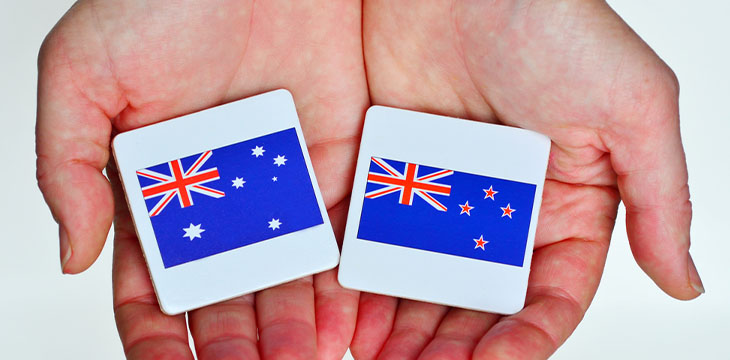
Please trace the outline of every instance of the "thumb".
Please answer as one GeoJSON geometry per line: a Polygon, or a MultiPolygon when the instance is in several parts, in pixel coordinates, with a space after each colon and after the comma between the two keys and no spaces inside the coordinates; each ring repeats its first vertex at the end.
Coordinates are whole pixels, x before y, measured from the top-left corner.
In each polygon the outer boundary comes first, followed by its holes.
{"type": "Polygon", "coordinates": [[[690,240],[691,204],[689,198],[688,177],[685,157],[680,135],[678,108],[678,85],[672,71],[667,69],[657,80],[651,80],[633,94],[635,106],[628,107],[619,130],[614,128],[609,145],[612,164],[618,176],[618,184],[621,196],[626,208],[628,236],[633,254],[640,267],[668,294],[679,299],[691,299],[704,292],[703,285],[689,252],[690,240]]]}
{"type": "Polygon", "coordinates": [[[86,55],[94,49],[94,40],[72,38],[84,31],[69,32],[72,37],[62,35],[63,19],[45,40],[39,55],[39,73],[36,136],[37,170],[38,184],[54,217],[59,224],[60,252],[63,273],[78,273],[89,267],[99,255],[110,227],[113,216],[113,205],[112,192],[108,181],[101,172],[110,157],[108,151],[111,129],[111,124],[107,115],[112,110],[103,108],[103,101],[98,101],[96,94],[108,92],[94,90],[94,86],[100,90],[107,82],[100,67],[93,67],[95,57],[86,55]],[[82,44],[79,48],[72,44],[82,44]]]}

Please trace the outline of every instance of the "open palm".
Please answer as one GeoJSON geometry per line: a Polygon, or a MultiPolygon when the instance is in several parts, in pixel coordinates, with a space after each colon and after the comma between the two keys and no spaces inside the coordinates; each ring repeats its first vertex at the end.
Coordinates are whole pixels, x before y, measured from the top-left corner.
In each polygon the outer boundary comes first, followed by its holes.
{"type": "MultiPolygon", "coordinates": [[[[65,273],[77,273],[87,268],[99,254],[114,216],[115,220],[114,283],[115,314],[124,349],[129,358],[190,358],[185,315],[171,317],[161,314],[114,169],[107,170],[115,192],[100,171],[109,163],[110,135],[280,87],[292,91],[322,193],[336,231],[342,232],[362,119],[368,100],[361,48],[360,2],[218,1],[161,2],[128,0],[111,2],[79,1],[48,36],[40,56],[39,111],[38,116],[38,182],[60,226],[62,267],[65,273]]],[[[333,270],[189,313],[188,320],[197,353],[200,359],[314,357],[317,351],[322,358],[341,358],[352,336],[357,306],[357,292],[340,289],[333,270]]]]}
{"type": "Polygon", "coordinates": [[[685,299],[695,297],[701,285],[687,252],[690,214],[685,167],[678,129],[676,84],[670,70],[600,1],[431,2],[343,1],[214,1],[149,2],[141,0],[107,2],[79,1],[52,31],[41,50],[37,142],[39,184],[60,227],[62,268],[65,273],[81,273],[98,257],[113,217],[115,222],[114,286],[115,314],[125,352],[129,358],[192,358],[186,340],[189,325],[199,358],[339,358],[352,340],[352,353],[359,358],[469,357],[473,354],[515,357],[546,357],[573,331],[589,304],[599,283],[619,199],[626,201],[632,247],[639,263],[668,294],[685,299]],[[184,316],[167,317],[160,312],[113,167],[107,168],[112,187],[101,172],[109,161],[109,144],[112,134],[273,89],[286,87],[293,93],[319,184],[336,233],[341,239],[363,114],[370,100],[374,103],[506,124],[543,132],[554,140],[537,237],[526,308],[517,315],[506,317],[363,293],[358,314],[358,293],[339,287],[334,270],[190,312],[188,325],[184,316]]]}
{"type": "Polygon", "coordinates": [[[357,359],[438,359],[547,358],[571,333],[585,314],[599,283],[620,198],[626,203],[629,236],[634,254],[641,267],[670,295],[683,299],[695,298],[702,289],[688,253],[690,208],[685,161],[679,135],[676,82],[672,73],[603,1],[469,1],[439,0],[430,2],[377,0],[364,2],[363,41],[371,103],[517,126],[547,134],[553,141],[536,238],[525,309],[511,317],[362,293],[357,326],[351,349],[357,359]]]}

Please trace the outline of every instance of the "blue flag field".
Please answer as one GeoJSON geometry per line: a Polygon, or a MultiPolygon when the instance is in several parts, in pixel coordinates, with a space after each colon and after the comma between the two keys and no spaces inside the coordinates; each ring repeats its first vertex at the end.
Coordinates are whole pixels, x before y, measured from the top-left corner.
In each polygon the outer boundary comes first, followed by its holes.
{"type": "Polygon", "coordinates": [[[323,222],[309,174],[295,129],[285,130],[136,171],[165,268],[178,265],[318,225],[323,222]]]}
{"type": "Polygon", "coordinates": [[[397,161],[373,157],[371,160],[358,233],[360,239],[520,267],[523,266],[536,185],[397,161]]]}

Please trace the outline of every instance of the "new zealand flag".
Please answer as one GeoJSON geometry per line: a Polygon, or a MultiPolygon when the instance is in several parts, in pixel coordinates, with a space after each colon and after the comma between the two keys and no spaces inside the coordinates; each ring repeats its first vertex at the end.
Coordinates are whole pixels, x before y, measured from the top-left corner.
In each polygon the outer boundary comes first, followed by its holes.
{"type": "Polygon", "coordinates": [[[358,234],[359,239],[372,241],[522,267],[531,219],[536,186],[532,184],[436,168],[411,163],[372,157],[358,234]]]}
{"type": "Polygon", "coordinates": [[[165,268],[174,266],[321,224],[323,221],[295,129],[291,128],[264,136],[175,160],[137,171],[138,177],[165,268]]]}

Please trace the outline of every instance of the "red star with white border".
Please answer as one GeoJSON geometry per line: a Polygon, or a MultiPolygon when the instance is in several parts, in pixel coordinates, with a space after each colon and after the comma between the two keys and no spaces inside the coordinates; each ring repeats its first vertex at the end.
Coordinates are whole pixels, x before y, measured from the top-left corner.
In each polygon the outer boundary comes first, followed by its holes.
{"type": "Polygon", "coordinates": [[[493,200],[495,200],[494,195],[498,193],[498,191],[494,191],[493,189],[493,185],[492,187],[491,184],[489,189],[483,189],[484,193],[485,191],[485,195],[484,199],[490,198],[493,200]]]}
{"type": "Polygon", "coordinates": [[[502,217],[507,216],[511,219],[512,219],[512,213],[516,211],[515,209],[510,208],[510,204],[508,203],[509,204],[505,207],[501,207],[501,208],[503,212],[502,217]]]}
{"type": "Polygon", "coordinates": [[[482,236],[481,234],[479,239],[472,239],[474,240],[476,244],[474,248],[475,249],[480,248],[484,251],[485,250],[484,245],[488,243],[488,241],[485,241],[483,238],[483,234],[482,236]]]}
{"type": "Polygon", "coordinates": [[[469,217],[470,215],[470,211],[475,208],[474,207],[469,205],[468,201],[466,201],[466,203],[462,205],[460,203],[459,205],[461,209],[460,215],[466,213],[469,217]]]}

